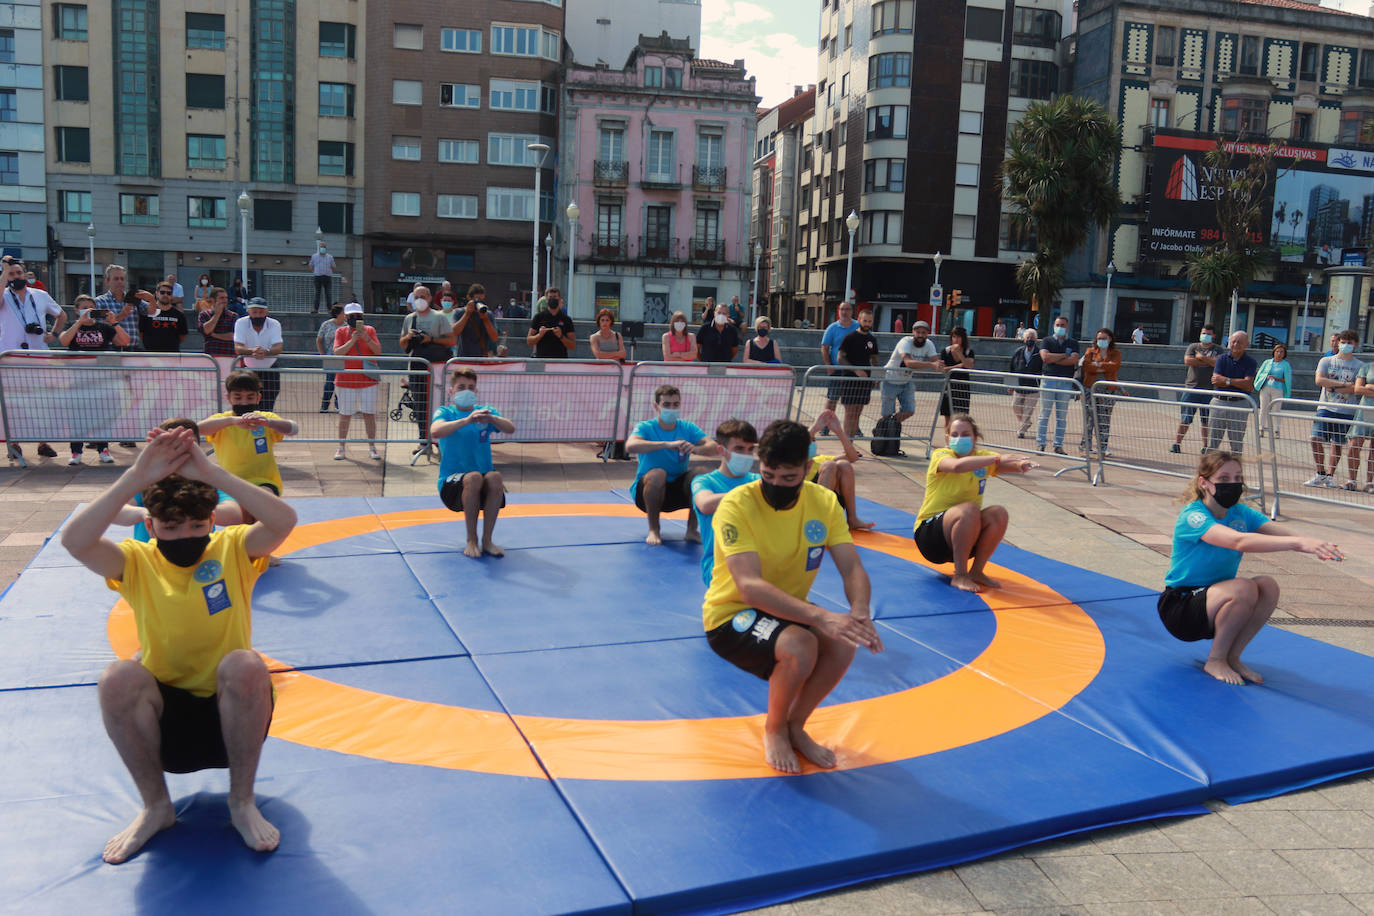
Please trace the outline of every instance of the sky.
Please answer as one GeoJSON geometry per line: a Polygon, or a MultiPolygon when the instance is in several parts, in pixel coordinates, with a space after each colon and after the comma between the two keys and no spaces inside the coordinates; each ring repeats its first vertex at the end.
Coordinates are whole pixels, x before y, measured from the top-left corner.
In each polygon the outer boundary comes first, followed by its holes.
{"type": "Polygon", "coordinates": [[[794,85],[805,87],[816,82],[819,3],[813,0],[702,0],[702,37],[699,56],[726,61],[744,58],[748,75],[756,77],[756,91],[762,97],[762,107],[771,107],[791,97],[794,85]]]}

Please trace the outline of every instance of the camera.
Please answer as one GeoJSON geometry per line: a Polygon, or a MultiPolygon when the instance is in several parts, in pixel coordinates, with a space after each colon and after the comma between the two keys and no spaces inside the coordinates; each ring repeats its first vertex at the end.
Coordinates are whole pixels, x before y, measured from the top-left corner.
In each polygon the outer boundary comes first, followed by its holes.
{"type": "Polygon", "coordinates": [[[43,335],[45,332],[43,326],[35,322],[30,322],[25,324],[25,330],[26,334],[35,335],[43,335]]]}
{"type": "Polygon", "coordinates": [[[355,327],[362,316],[355,314],[351,314],[346,317],[347,323],[350,327],[355,327]]]}
{"type": "Polygon", "coordinates": [[[125,292],[123,300],[125,304],[138,304],[141,300],[137,293],[137,290],[131,289],[125,292]]]}
{"type": "Polygon", "coordinates": [[[479,304],[478,309],[479,313],[484,315],[488,314],[488,307],[484,304],[479,304]]]}

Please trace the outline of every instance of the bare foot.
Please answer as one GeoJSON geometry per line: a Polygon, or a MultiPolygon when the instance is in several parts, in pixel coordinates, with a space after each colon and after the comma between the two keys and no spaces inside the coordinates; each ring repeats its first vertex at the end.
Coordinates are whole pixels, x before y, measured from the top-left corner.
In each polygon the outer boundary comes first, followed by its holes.
{"type": "Polygon", "coordinates": [[[764,746],[766,762],[775,769],[785,774],[798,774],[802,771],[789,735],[764,732],[764,746]]]}
{"type": "Polygon", "coordinates": [[[151,808],[142,809],[128,827],[108,841],[104,849],[102,858],[107,864],[121,864],[134,855],[157,833],[174,825],[176,820],[175,810],[169,801],[151,808]]]}
{"type": "Polygon", "coordinates": [[[653,546],[657,546],[662,544],[662,539],[660,533],[651,529],[645,539],[646,544],[653,546]]]}
{"type": "Polygon", "coordinates": [[[836,766],[836,758],[833,751],[817,742],[808,735],[802,727],[793,725],[789,729],[789,737],[794,750],[819,767],[828,769],[836,766]]]}
{"type": "Polygon", "coordinates": [[[495,557],[504,557],[504,550],[500,547],[489,541],[485,541],[482,545],[482,552],[495,557]]]}
{"type": "Polygon", "coordinates": [[[242,804],[229,803],[231,822],[238,831],[248,847],[256,852],[270,852],[276,849],[280,840],[280,831],[263,817],[254,803],[250,801],[242,804]]]}
{"type": "Polygon", "coordinates": [[[1227,662],[1229,666],[1245,680],[1255,684],[1263,684],[1264,680],[1262,676],[1247,666],[1243,664],[1237,659],[1228,659],[1227,662]]]}
{"type": "Polygon", "coordinates": [[[482,550],[476,540],[468,540],[464,550],[464,555],[471,558],[476,558],[482,556],[482,550]]]}
{"type": "Polygon", "coordinates": [[[876,523],[872,522],[868,522],[855,517],[848,521],[848,527],[852,530],[866,530],[874,528],[876,523]]]}
{"type": "Polygon", "coordinates": [[[684,541],[692,543],[701,543],[701,536],[698,530],[694,529],[688,529],[684,536],[684,541]]]}
{"type": "Polygon", "coordinates": [[[984,573],[971,573],[970,578],[977,583],[988,588],[1000,588],[1001,585],[999,581],[988,576],[984,573]]]}
{"type": "Polygon", "coordinates": [[[954,588],[970,592],[977,592],[981,591],[981,587],[977,581],[971,576],[967,574],[959,574],[951,577],[950,584],[954,588]]]}
{"type": "Polygon", "coordinates": [[[1204,666],[1204,671],[1218,680],[1228,684],[1239,685],[1244,683],[1243,677],[1230,667],[1223,659],[1209,659],[1204,666]]]}

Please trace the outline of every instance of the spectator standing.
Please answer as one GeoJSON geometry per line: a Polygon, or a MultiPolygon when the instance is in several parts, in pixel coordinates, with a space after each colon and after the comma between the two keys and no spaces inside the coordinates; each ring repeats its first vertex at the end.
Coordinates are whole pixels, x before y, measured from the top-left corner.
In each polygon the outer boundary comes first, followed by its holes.
{"type": "Polygon", "coordinates": [[[362,413],[368,443],[370,460],[382,460],[376,448],[376,407],[378,378],[366,371],[365,357],[375,357],[381,353],[381,347],[375,330],[364,322],[363,307],[354,301],[344,306],[345,325],[336,331],[333,351],[335,355],[355,357],[344,361],[344,371],[337,373],[335,381],[335,393],[339,407],[338,435],[339,445],[333,457],[334,460],[345,460],[345,448],[352,417],[355,413],[362,413]]]}
{"type": "MultiPolygon", "coordinates": [[[[853,312],[853,305],[846,300],[837,306],[837,319],[829,325],[823,333],[820,347],[823,365],[835,366],[839,345],[845,336],[854,329],[853,312]]],[[[827,386],[824,409],[833,411],[838,401],[840,393],[843,389],[843,381],[837,377],[837,370],[833,369],[828,370],[831,379],[827,386]]],[[[822,431],[822,435],[828,435],[827,431],[822,431]]]]}
{"type": "Polygon", "coordinates": [[[1305,485],[1336,487],[1335,475],[1342,449],[1350,432],[1350,424],[1346,422],[1355,416],[1355,393],[1358,376],[1365,363],[1354,357],[1354,350],[1359,338],[1354,330],[1345,330],[1336,335],[1336,355],[1323,357],[1319,360],[1316,372],[1316,383],[1321,390],[1319,398],[1321,404],[1316,413],[1318,419],[1313,425],[1310,443],[1318,474],[1305,485]],[[1324,470],[1323,442],[1331,443],[1330,470],[1324,470]]]}
{"type": "Polygon", "coordinates": [[[209,308],[197,313],[198,327],[204,339],[203,352],[213,357],[219,367],[222,381],[232,370],[236,352],[234,341],[234,330],[236,322],[243,316],[229,304],[229,294],[224,288],[211,288],[208,296],[209,308]]]}
{"type": "Polygon", "coordinates": [[[1023,322],[1018,322],[1016,334],[1018,340],[1024,340],[1024,336],[1027,329],[1023,322]]]}
{"type": "Polygon", "coordinates": [[[842,338],[839,349],[839,363],[856,368],[846,370],[850,379],[841,395],[841,401],[844,407],[844,431],[851,439],[862,435],[859,429],[860,417],[865,406],[870,402],[872,390],[871,369],[878,362],[878,343],[872,333],[873,313],[871,309],[865,309],[859,313],[858,327],[842,338]]]}
{"type": "Polygon", "coordinates": [[[1043,370],[1043,363],[1039,351],[1038,336],[1033,328],[1023,328],[1019,335],[1024,344],[1014,352],[1010,361],[1010,368],[1016,375],[1017,389],[1013,393],[1012,410],[1018,424],[1017,438],[1024,439],[1035,416],[1039,395],[1040,376],[1043,370]]]}
{"type": "MultiPolygon", "coordinates": [[[[468,291],[468,297],[461,312],[456,311],[451,320],[451,330],[455,338],[459,357],[482,358],[490,355],[499,336],[486,303],[486,290],[482,284],[473,284],[468,291]]],[[[412,304],[414,295],[412,291],[412,304]]]]}
{"type": "Polygon", "coordinates": [[[1045,452],[1050,413],[1055,413],[1054,453],[1066,455],[1063,446],[1068,410],[1074,394],[1073,376],[1080,357],[1079,343],[1069,335],[1067,318],[1060,316],[1055,319],[1052,334],[1041,342],[1040,354],[1043,365],[1039,417],[1037,431],[1037,448],[1045,452]]]}
{"type": "Polygon", "coordinates": [[[562,309],[561,291],[554,286],[546,290],[543,308],[532,317],[525,342],[534,349],[535,356],[539,358],[567,358],[576,347],[575,327],[572,321],[562,309]]]}
{"type": "Polygon", "coordinates": [[[1221,350],[1214,343],[1214,325],[1208,324],[1201,329],[1198,342],[1189,345],[1185,353],[1184,361],[1187,368],[1185,387],[1192,390],[1184,393],[1181,399],[1180,421],[1176,434],[1176,440],[1169,451],[1180,454],[1182,441],[1196,414],[1200,411],[1201,433],[1205,449],[1208,438],[1209,410],[1205,407],[1197,407],[1210,401],[1212,386],[1212,371],[1221,350]]]}
{"type": "Polygon", "coordinates": [[[312,303],[312,313],[318,313],[322,302],[328,306],[332,293],[332,279],[335,268],[335,260],[328,252],[326,245],[322,240],[317,247],[317,251],[310,257],[314,286],[314,297],[312,303]]]}
{"type": "Polygon", "coordinates": [[[241,276],[235,276],[232,281],[229,291],[231,301],[237,309],[245,309],[248,298],[248,291],[241,276]]]}
{"type": "Polygon", "coordinates": [[[168,274],[163,280],[172,287],[172,294],[171,298],[174,305],[179,309],[184,308],[184,288],[177,280],[175,274],[168,274]]]}
{"type": "Polygon", "coordinates": [[[451,356],[455,338],[454,329],[446,316],[432,308],[430,290],[423,286],[415,291],[414,310],[403,318],[400,344],[413,361],[424,361],[428,371],[411,374],[409,385],[419,428],[419,444],[412,454],[419,454],[427,450],[432,399],[429,393],[442,390],[444,365],[451,356]]]}
{"type": "MultiPolygon", "coordinates": [[[[1098,380],[1117,381],[1123,355],[1117,346],[1113,332],[1105,327],[1098,331],[1095,337],[1095,345],[1084,354],[1082,364],[1082,383],[1084,387],[1086,402],[1086,427],[1081,447],[1086,454],[1095,447],[1101,457],[1110,457],[1110,451],[1107,446],[1110,430],[1111,417],[1116,402],[1110,397],[1096,397],[1091,389],[1098,380]]],[[[1120,391],[1118,387],[1112,385],[1098,394],[1115,395],[1120,391]]]]}
{"type": "Polygon", "coordinates": [[[1242,455],[1247,421],[1243,411],[1253,406],[1254,381],[1258,368],[1256,361],[1246,354],[1250,336],[1244,331],[1235,331],[1228,340],[1229,352],[1220,354],[1214,367],[1212,379],[1215,394],[1211,402],[1213,410],[1213,421],[1208,442],[1209,449],[1217,446],[1224,430],[1231,445],[1230,452],[1238,458],[1242,455]]]}
{"type": "MultiPolygon", "coordinates": [[[[67,349],[82,352],[108,351],[128,340],[126,332],[112,321],[113,316],[106,311],[96,307],[94,297],[83,294],[76,297],[74,304],[79,317],[58,336],[59,343],[67,349]]],[[[102,464],[112,464],[114,460],[105,441],[93,441],[86,444],[96,451],[102,464]]],[[[70,454],[68,466],[82,465],[83,441],[69,442],[70,454]]],[[[100,422],[105,417],[90,417],[92,421],[100,422]]]]}
{"type": "Polygon", "coordinates": [[[210,308],[209,304],[214,287],[208,274],[203,273],[199,277],[195,286],[192,292],[198,312],[210,308]],[[207,303],[202,307],[201,302],[207,303]]]}
{"type": "Polygon", "coordinates": [[[322,366],[326,371],[325,383],[319,413],[329,413],[332,401],[337,409],[337,400],[335,396],[335,382],[337,371],[342,365],[341,361],[331,356],[337,331],[346,324],[343,313],[343,304],[335,303],[329,309],[330,318],[322,323],[317,331],[316,346],[318,354],[326,357],[322,362],[322,366]]]}
{"type": "Polygon", "coordinates": [[[755,337],[746,343],[745,352],[743,362],[748,363],[781,364],[781,347],[770,335],[771,323],[767,316],[759,316],[754,323],[755,337]]]}
{"type": "Polygon", "coordinates": [[[234,325],[235,354],[242,358],[242,365],[256,373],[261,383],[261,395],[260,402],[264,411],[272,412],[280,392],[280,373],[273,368],[284,347],[281,325],[277,319],[268,316],[269,308],[266,299],[255,297],[249,301],[246,316],[237,320],[234,325]]]}
{"type": "Polygon", "coordinates": [[[37,290],[47,292],[47,287],[41,280],[37,279],[36,274],[31,269],[26,272],[26,278],[30,287],[37,290]]]}
{"type": "Polygon", "coordinates": [[[733,296],[729,307],[728,314],[730,322],[735,326],[737,332],[741,331],[745,317],[744,311],[740,303],[739,295],[733,296]]]}
{"type": "Polygon", "coordinates": [[[589,343],[593,359],[623,362],[628,358],[621,334],[613,329],[615,315],[610,309],[604,308],[597,313],[597,331],[589,336],[589,343]]]}
{"type": "MultiPolygon", "coordinates": [[[[0,351],[13,349],[36,350],[48,350],[50,342],[56,342],[67,321],[65,313],[46,292],[29,288],[25,269],[22,262],[15,260],[6,265],[4,275],[6,285],[0,301],[0,351]],[[50,331],[47,322],[49,316],[55,319],[50,331]]],[[[39,443],[37,451],[41,457],[56,457],[56,452],[47,442],[39,443]]],[[[9,452],[12,457],[20,457],[23,453],[17,444],[9,443],[9,452]]]]}
{"type": "Polygon", "coordinates": [[[973,369],[976,355],[970,345],[966,329],[961,326],[954,326],[950,332],[950,344],[940,352],[940,361],[949,374],[948,392],[941,399],[938,412],[944,419],[944,429],[948,438],[952,416],[968,412],[970,401],[970,392],[967,373],[960,370],[973,369]]]}
{"type": "Polygon", "coordinates": [[[993,337],[1001,339],[1006,337],[1006,327],[1004,322],[1000,321],[993,326],[993,337]]]}
{"type": "Polygon", "coordinates": [[[680,311],[675,311],[671,317],[669,325],[670,330],[662,335],[662,357],[664,362],[696,362],[698,351],[696,339],[688,333],[686,316],[680,311]]]}
{"type": "Polygon", "coordinates": [[[939,359],[934,342],[929,339],[929,323],[919,319],[913,326],[911,334],[899,340],[887,362],[885,374],[880,389],[880,411],[883,417],[895,413],[899,425],[915,414],[915,381],[901,369],[917,371],[943,371],[943,364],[939,359]]]}
{"type": "Polygon", "coordinates": [[[1337,355],[1339,351],[1340,332],[1333,332],[1329,338],[1329,349],[1323,353],[1323,357],[1331,357],[1337,355]]]}
{"type": "MultiPolygon", "coordinates": [[[[1270,404],[1274,399],[1291,397],[1292,368],[1287,359],[1287,344],[1280,343],[1273,346],[1271,358],[1262,363],[1255,378],[1255,387],[1260,393],[1261,415],[1261,423],[1266,422],[1270,409],[1270,404]]],[[[1278,420],[1274,418],[1274,436],[1279,434],[1278,420]]]]}
{"type": "Polygon", "coordinates": [[[902,334],[904,329],[904,325],[902,317],[899,314],[894,321],[893,326],[893,331],[898,334],[902,334]]]}
{"type": "Polygon", "coordinates": [[[1354,394],[1360,396],[1359,423],[1352,428],[1348,459],[1349,479],[1344,488],[1354,490],[1357,486],[1361,447],[1368,438],[1370,444],[1366,456],[1366,481],[1362,490],[1367,493],[1374,493],[1374,363],[1366,363],[1358,370],[1354,394]]]}
{"type": "Polygon", "coordinates": [[[1132,342],[1137,345],[1143,345],[1146,341],[1146,337],[1142,326],[1137,326],[1132,333],[1132,342]]]}
{"type": "Polygon", "coordinates": [[[97,307],[109,312],[117,323],[124,329],[129,340],[129,344],[119,349],[137,351],[142,349],[139,331],[139,321],[146,311],[146,306],[142,298],[136,295],[130,297],[127,285],[127,275],[124,267],[116,264],[109,264],[104,271],[104,280],[106,292],[96,298],[97,307]]]}
{"type": "Polygon", "coordinates": [[[738,332],[730,320],[725,307],[717,307],[713,311],[707,312],[703,323],[697,334],[697,343],[701,361],[726,363],[733,362],[739,347],[740,339],[738,332]]]}
{"type": "Polygon", "coordinates": [[[139,319],[140,333],[146,350],[150,352],[177,353],[188,332],[188,324],[185,314],[177,304],[174,295],[174,288],[169,281],[165,280],[156,285],[154,305],[139,319]]]}

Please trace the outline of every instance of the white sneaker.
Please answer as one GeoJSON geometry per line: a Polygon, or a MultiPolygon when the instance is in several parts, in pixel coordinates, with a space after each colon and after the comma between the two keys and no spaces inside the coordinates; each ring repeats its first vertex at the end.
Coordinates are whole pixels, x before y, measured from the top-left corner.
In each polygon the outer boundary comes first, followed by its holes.
{"type": "Polygon", "coordinates": [[[1335,475],[1326,475],[1324,478],[1323,486],[1330,488],[1339,488],[1339,485],[1334,476],[1335,475]]]}
{"type": "Polygon", "coordinates": [[[113,464],[114,460],[108,448],[99,450],[98,455],[101,464],[113,464]]]}
{"type": "Polygon", "coordinates": [[[337,448],[337,449],[333,456],[333,460],[340,461],[345,460],[345,451],[342,446],[337,448]]]}
{"type": "Polygon", "coordinates": [[[381,456],[378,452],[375,447],[369,446],[369,458],[372,460],[381,461],[381,456]]]}
{"type": "Polygon", "coordinates": [[[1318,473],[1304,483],[1305,486],[1312,487],[1317,487],[1324,486],[1326,478],[1324,474],[1318,473]]]}
{"type": "Polygon", "coordinates": [[[67,466],[79,466],[83,463],[80,454],[72,454],[67,462],[67,466]]]}

